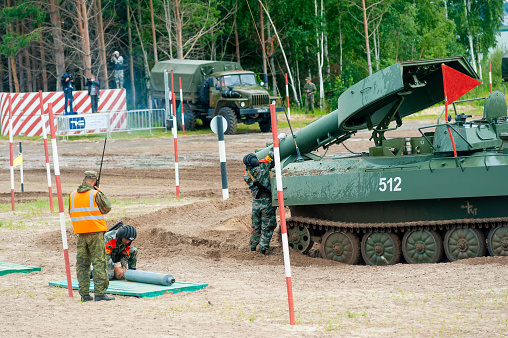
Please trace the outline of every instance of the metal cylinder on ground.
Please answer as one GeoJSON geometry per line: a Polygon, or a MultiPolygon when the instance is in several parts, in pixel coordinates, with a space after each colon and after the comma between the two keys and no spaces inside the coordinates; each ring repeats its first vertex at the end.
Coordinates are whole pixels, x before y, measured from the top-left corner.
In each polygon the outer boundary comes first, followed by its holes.
{"type": "Polygon", "coordinates": [[[176,282],[173,276],[169,274],[157,273],[138,270],[132,270],[130,269],[124,272],[124,278],[129,281],[145,283],[160,285],[164,285],[169,286],[176,282]]]}

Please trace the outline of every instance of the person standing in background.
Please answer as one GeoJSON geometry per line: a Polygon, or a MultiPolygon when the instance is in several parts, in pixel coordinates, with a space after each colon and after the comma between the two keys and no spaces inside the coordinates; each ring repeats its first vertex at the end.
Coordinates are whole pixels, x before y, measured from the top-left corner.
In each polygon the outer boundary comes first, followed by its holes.
{"type": "Polygon", "coordinates": [[[98,102],[100,98],[100,85],[99,80],[97,80],[93,74],[92,74],[85,84],[88,88],[88,95],[90,96],[92,113],[97,113],[98,107],[98,102]]]}
{"type": "Polygon", "coordinates": [[[124,70],[123,63],[124,61],[122,56],[120,56],[119,52],[115,51],[112,56],[111,59],[112,64],[113,62],[114,72],[114,78],[116,83],[117,89],[122,88],[123,88],[124,76],[124,70]]]}

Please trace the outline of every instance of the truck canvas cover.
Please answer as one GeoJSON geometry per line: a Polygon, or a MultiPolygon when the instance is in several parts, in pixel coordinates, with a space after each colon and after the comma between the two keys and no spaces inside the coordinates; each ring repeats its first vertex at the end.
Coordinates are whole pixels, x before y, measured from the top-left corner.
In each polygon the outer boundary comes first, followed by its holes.
{"type": "Polygon", "coordinates": [[[175,59],[171,60],[161,61],[155,64],[151,72],[151,86],[154,91],[164,91],[164,70],[173,71],[175,90],[179,89],[178,78],[181,78],[182,82],[183,92],[196,92],[200,84],[213,73],[225,71],[238,70],[242,70],[242,68],[237,62],[214,61],[190,60],[175,59]]]}

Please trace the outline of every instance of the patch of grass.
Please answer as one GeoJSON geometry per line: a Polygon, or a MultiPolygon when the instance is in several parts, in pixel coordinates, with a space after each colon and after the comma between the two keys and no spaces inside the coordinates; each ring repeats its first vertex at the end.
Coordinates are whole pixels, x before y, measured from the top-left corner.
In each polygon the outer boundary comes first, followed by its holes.
{"type": "MultiPolygon", "coordinates": [[[[48,198],[39,198],[36,200],[34,200],[16,204],[15,207],[16,212],[24,213],[24,216],[33,217],[46,213],[50,211],[50,204],[48,198]]],[[[5,212],[11,210],[11,204],[2,204],[0,207],[0,212],[5,212]]],[[[68,202],[68,198],[64,198],[63,201],[64,206],[64,210],[67,210],[69,201],[68,202]]],[[[58,208],[58,202],[57,198],[53,198],[53,204],[56,211],[58,208]]]]}

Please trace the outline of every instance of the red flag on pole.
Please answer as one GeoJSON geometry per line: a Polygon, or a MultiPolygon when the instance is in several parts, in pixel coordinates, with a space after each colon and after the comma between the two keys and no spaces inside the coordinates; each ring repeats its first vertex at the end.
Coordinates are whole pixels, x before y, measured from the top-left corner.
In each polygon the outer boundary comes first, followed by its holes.
{"type": "Polygon", "coordinates": [[[480,84],[481,82],[462,73],[442,63],[443,82],[444,86],[445,102],[445,106],[453,102],[462,96],[466,93],[480,84]]]}
{"type": "MultiPolygon", "coordinates": [[[[452,68],[442,64],[443,82],[444,87],[445,105],[445,121],[448,122],[448,105],[456,100],[475,87],[481,83],[481,82],[462,73],[452,68]]],[[[449,126],[448,127],[448,131],[452,145],[454,157],[457,157],[457,153],[453,136],[449,126]]]]}

